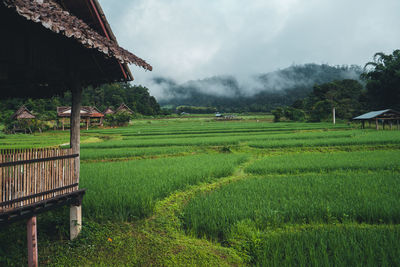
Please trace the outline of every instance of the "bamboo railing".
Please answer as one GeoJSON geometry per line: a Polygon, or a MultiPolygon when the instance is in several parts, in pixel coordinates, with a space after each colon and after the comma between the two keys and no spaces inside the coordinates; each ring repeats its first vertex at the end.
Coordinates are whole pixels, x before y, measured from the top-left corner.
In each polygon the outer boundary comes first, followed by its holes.
{"type": "Polygon", "coordinates": [[[48,148],[47,149],[9,150],[0,150],[0,213],[27,206],[49,199],[76,191],[78,188],[77,180],[74,176],[74,170],[75,166],[74,161],[79,155],[72,153],[72,149],[48,148]]]}

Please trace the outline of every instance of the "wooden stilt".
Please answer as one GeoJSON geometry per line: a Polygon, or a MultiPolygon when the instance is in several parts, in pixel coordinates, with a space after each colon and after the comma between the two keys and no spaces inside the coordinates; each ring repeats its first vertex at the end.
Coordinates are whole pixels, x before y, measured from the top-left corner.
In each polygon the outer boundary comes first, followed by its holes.
{"type": "Polygon", "coordinates": [[[385,127],[385,120],[382,120],[382,128],[384,131],[385,127]]]}
{"type": "Polygon", "coordinates": [[[376,130],[379,130],[379,126],[378,119],[375,119],[376,126],[376,130]]]}
{"type": "Polygon", "coordinates": [[[70,208],[70,240],[73,240],[78,236],[81,231],[82,227],[82,206],[76,206],[72,205],[70,208]]]}
{"type": "MultiPolygon", "coordinates": [[[[82,95],[82,88],[80,83],[78,77],[73,77],[75,78],[72,83],[72,89],[71,87],[72,95],[72,106],[71,115],[70,138],[70,145],[74,154],[80,154],[80,115],[82,95]]],[[[70,238],[72,239],[76,238],[79,234],[81,230],[81,207],[72,206],[70,210],[70,238]]],[[[74,159],[74,175],[75,183],[79,183],[80,169],[80,155],[74,159]]]]}
{"type": "Polygon", "coordinates": [[[365,121],[362,121],[362,129],[365,129],[365,121]]]}
{"type": "Polygon", "coordinates": [[[37,267],[38,265],[38,258],[37,237],[37,223],[36,216],[34,216],[28,220],[27,225],[27,234],[28,254],[28,266],[31,267],[37,267]]]}
{"type": "Polygon", "coordinates": [[[389,121],[390,126],[390,130],[392,130],[392,120],[389,121]]]}
{"type": "Polygon", "coordinates": [[[66,130],[65,129],[65,125],[64,118],[62,118],[62,131],[66,130]]]}

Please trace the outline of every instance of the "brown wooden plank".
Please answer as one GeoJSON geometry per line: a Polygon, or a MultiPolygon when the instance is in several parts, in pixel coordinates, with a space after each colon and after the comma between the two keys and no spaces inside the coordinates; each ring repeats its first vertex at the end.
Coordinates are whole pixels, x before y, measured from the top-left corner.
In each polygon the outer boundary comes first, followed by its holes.
{"type": "Polygon", "coordinates": [[[37,267],[38,265],[38,258],[37,237],[37,223],[36,216],[34,216],[27,220],[27,235],[28,255],[28,266],[31,267],[37,267]]]}

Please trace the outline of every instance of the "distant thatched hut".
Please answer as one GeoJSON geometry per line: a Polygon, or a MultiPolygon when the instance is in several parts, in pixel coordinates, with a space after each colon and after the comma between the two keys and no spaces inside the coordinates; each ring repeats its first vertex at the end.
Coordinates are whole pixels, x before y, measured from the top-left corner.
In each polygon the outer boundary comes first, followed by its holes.
{"type": "Polygon", "coordinates": [[[114,114],[115,113],[113,109],[110,107],[108,107],[104,110],[103,115],[105,116],[110,114],[114,114]]]}
{"type": "Polygon", "coordinates": [[[12,130],[10,129],[13,133],[17,132],[21,132],[21,131],[26,133],[27,129],[31,134],[32,132],[31,125],[31,120],[35,119],[37,117],[23,105],[11,116],[11,120],[13,120],[14,121],[12,125],[12,130]]]}
{"type": "Polygon", "coordinates": [[[31,113],[24,105],[20,107],[11,117],[12,120],[21,120],[30,119],[34,119],[37,117],[31,113]]]}
{"type": "Polygon", "coordinates": [[[135,114],[134,113],[126,104],[122,103],[115,112],[115,113],[124,112],[131,114],[135,114]]]}

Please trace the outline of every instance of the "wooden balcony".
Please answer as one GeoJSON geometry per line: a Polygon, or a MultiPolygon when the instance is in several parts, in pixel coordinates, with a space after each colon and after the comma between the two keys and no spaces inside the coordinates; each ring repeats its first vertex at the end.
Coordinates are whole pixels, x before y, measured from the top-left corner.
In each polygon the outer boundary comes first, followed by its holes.
{"type": "Polygon", "coordinates": [[[78,180],[74,173],[76,159],[80,155],[72,153],[72,149],[50,148],[52,149],[6,150],[0,150],[0,224],[9,223],[19,219],[31,217],[36,214],[54,208],[58,206],[67,204],[80,205],[84,191],[78,189],[78,180]]]}

